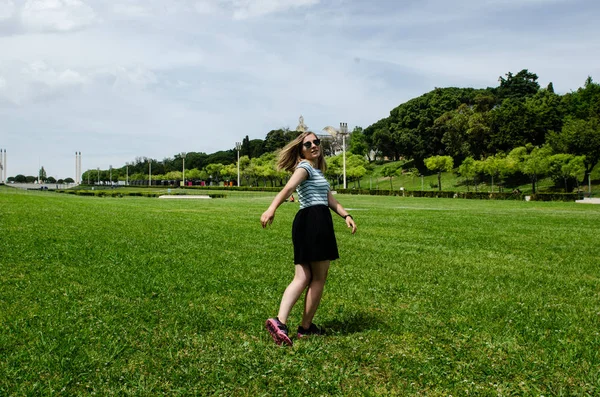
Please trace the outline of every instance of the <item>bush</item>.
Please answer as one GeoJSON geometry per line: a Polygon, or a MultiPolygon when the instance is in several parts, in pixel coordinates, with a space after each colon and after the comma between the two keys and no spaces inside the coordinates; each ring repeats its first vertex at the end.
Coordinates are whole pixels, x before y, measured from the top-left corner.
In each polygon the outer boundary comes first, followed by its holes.
{"type": "Polygon", "coordinates": [[[572,202],[580,199],[580,194],[576,193],[538,193],[530,195],[530,201],[551,201],[572,202]]]}

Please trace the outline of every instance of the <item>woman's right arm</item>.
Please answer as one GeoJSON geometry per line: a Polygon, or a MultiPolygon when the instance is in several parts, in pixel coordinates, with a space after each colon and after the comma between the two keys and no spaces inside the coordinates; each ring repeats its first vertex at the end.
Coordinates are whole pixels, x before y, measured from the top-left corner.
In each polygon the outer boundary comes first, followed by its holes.
{"type": "Polygon", "coordinates": [[[292,175],[287,183],[281,191],[276,195],[268,209],[262,214],[261,218],[261,222],[263,229],[268,225],[272,224],[277,208],[290,196],[300,183],[306,179],[308,175],[308,173],[305,169],[301,168],[297,168],[292,175]]]}

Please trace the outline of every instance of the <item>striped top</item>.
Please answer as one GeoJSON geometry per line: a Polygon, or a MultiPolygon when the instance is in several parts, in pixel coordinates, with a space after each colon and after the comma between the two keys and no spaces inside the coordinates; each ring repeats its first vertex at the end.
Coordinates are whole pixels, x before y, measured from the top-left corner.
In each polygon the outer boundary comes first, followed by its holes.
{"type": "Polygon", "coordinates": [[[298,185],[297,190],[300,205],[300,209],[317,205],[324,205],[328,206],[328,194],[330,187],[322,172],[318,169],[313,168],[309,161],[303,160],[295,167],[305,169],[308,173],[308,178],[298,185]]]}

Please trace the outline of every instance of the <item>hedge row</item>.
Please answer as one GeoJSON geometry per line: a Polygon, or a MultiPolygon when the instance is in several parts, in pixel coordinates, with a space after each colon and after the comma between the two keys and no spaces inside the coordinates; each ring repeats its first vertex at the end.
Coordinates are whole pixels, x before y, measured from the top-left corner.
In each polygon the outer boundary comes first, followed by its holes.
{"type": "MultiPolygon", "coordinates": [[[[164,193],[152,192],[122,192],[115,190],[101,190],[97,191],[79,190],[56,190],[57,193],[63,193],[76,195],[81,196],[108,197],[122,197],[126,196],[147,197],[155,198],[164,195],[164,193]]],[[[209,197],[214,198],[224,198],[227,196],[224,194],[208,194],[209,197]]],[[[173,193],[170,195],[186,195],[178,192],[179,193],[173,193]]]]}
{"type": "MultiPolygon", "coordinates": [[[[336,189],[339,194],[364,195],[391,196],[439,198],[455,198],[489,200],[524,200],[526,196],[522,194],[491,192],[465,192],[443,191],[419,191],[403,190],[405,191],[380,189],[376,190],[362,189],[336,189]]],[[[84,190],[72,190],[56,190],[56,192],[85,196],[108,197],[138,196],[145,197],[158,197],[164,194],[155,192],[121,192],[118,190],[100,190],[96,191],[84,190]]],[[[185,190],[221,190],[267,192],[279,192],[282,187],[250,187],[246,186],[236,187],[210,186],[187,186],[185,190]]],[[[556,201],[571,202],[581,198],[578,193],[537,193],[529,196],[529,201],[556,201]]],[[[226,197],[226,194],[207,194],[212,198],[219,198],[226,197]]],[[[185,193],[180,191],[175,191],[172,195],[181,195],[185,193]]]]}
{"type": "MultiPolygon", "coordinates": [[[[338,189],[337,192],[342,194],[363,195],[393,196],[416,197],[441,198],[459,198],[468,199],[491,200],[524,200],[526,195],[522,194],[491,192],[465,192],[443,191],[417,191],[379,190],[357,189],[338,189]]],[[[580,199],[579,193],[537,193],[529,196],[529,201],[559,201],[570,202],[580,199]]]]}

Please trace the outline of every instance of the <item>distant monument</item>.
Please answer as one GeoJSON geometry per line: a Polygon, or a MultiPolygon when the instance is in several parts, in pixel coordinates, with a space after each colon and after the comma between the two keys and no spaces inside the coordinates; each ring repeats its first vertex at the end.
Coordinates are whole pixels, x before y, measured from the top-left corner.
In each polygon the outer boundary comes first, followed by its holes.
{"type": "Polygon", "coordinates": [[[296,131],[303,132],[304,132],[308,131],[308,125],[307,127],[304,123],[304,119],[302,115],[300,115],[299,119],[299,123],[297,127],[296,126],[296,131]]]}

